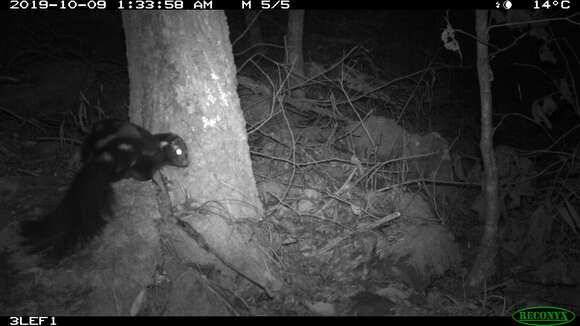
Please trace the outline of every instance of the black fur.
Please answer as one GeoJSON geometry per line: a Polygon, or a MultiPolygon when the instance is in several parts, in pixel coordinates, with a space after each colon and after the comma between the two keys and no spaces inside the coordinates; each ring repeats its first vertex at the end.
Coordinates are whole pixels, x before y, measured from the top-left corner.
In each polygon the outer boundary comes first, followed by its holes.
{"type": "Polygon", "coordinates": [[[187,145],[179,136],[169,133],[153,135],[139,126],[119,120],[103,120],[95,125],[81,148],[81,158],[83,165],[75,177],[60,204],[49,214],[36,221],[26,221],[21,224],[21,232],[31,252],[41,252],[51,258],[59,259],[71,253],[100,233],[107,223],[107,218],[112,216],[112,207],[114,202],[113,183],[124,178],[131,178],[141,181],[150,180],[158,169],[165,165],[184,167],[188,165],[187,145]]]}

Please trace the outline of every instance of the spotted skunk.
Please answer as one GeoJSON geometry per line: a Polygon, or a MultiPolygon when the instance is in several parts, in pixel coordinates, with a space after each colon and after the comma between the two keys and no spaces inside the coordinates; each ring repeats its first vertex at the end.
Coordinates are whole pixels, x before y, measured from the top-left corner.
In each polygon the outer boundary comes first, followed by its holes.
{"type": "Polygon", "coordinates": [[[122,179],[131,178],[141,181],[150,180],[156,171],[166,165],[185,167],[189,164],[187,146],[181,137],[171,133],[152,134],[140,126],[120,120],[102,120],[95,125],[81,147],[81,160],[83,165],[74,178],[61,202],[52,212],[38,220],[22,222],[20,230],[31,253],[38,252],[57,260],[73,252],[101,232],[107,222],[107,217],[112,216],[112,207],[114,200],[112,184],[122,179]]]}

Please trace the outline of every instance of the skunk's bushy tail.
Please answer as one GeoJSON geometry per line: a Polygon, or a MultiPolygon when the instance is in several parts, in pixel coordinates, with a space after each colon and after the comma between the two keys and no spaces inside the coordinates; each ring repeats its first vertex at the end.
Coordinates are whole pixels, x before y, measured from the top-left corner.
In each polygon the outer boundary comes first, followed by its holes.
{"type": "Polygon", "coordinates": [[[59,205],[49,214],[36,221],[26,221],[21,224],[21,235],[26,238],[26,243],[29,247],[31,253],[39,252],[52,258],[59,259],[72,252],[84,243],[100,233],[105,225],[107,217],[111,215],[114,196],[112,185],[114,172],[112,166],[103,162],[94,161],[85,164],[77,174],[59,205]]]}
{"type": "Polygon", "coordinates": [[[114,197],[112,184],[120,179],[131,178],[142,181],[150,180],[154,173],[166,165],[185,167],[189,165],[187,144],[177,134],[167,133],[153,135],[145,129],[129,122],[109,119],[96,123],[92,131],[85,140],[81,149],[81,159],[84,164],[77,174],[59,205],[51,213],[36,221],[25,222],[21,223],[21,235],[25,237],[30,252],[39,252],[57,260],[71,253],[100,233],[107,224],[107,217],[111,216],[114,197]]]}

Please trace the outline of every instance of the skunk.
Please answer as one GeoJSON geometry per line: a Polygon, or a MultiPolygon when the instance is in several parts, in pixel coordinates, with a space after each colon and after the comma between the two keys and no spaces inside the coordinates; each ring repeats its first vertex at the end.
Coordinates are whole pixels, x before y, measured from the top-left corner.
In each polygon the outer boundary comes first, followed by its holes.
{"type": "Polygon", "coordinates": [[[81,156],[82,166],[74,178],[60,204],[51,212],[38,220],[21,222],[20,231],[31,253],[40,253],[57,260],[77,250],[102,231],[107,222],[107,217],[112,216],[112,208],[114,201],[113,183],[122,179],[131,178],[141,181],[151,180],[156,171],[166,165],[185,167],[189,164],[187,147],[182,138],[175,134],[170,133],[152,134],[140,126],[125,121],[108,119],[97,122],[81,147],[81,156]]]}

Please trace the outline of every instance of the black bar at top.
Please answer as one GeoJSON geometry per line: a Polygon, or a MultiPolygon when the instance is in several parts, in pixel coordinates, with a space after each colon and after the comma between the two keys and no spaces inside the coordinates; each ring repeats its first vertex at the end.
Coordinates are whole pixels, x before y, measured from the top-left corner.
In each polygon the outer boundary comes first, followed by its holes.
{"type": "Polygon", "coordinates": [[[179,2],[183,5],[174,9],[205,9],[250,10],[282,10],[295,9],[318,10],[406,10],[453,10],[498,9],[502,10],[506,1],[511,2],[511,9],[532,9],[534,0],[430,0],[424,1],[398,0],[3,0],[1,8],[16,11],[22,11],[61,10],[65,11],[82,10],[145,10],[166,9],[166,3],[179,2]],[[52,4],[49,8],[38,8],[42,1],[52,4]],[[94,4],[106,2],[106,8],[99,7],[95,8],[94,4]],[[94,5],[89,9],[88,2],[94,5]],[[13,7],[21,7],[18,9],[9,9],[13,7]]]}

